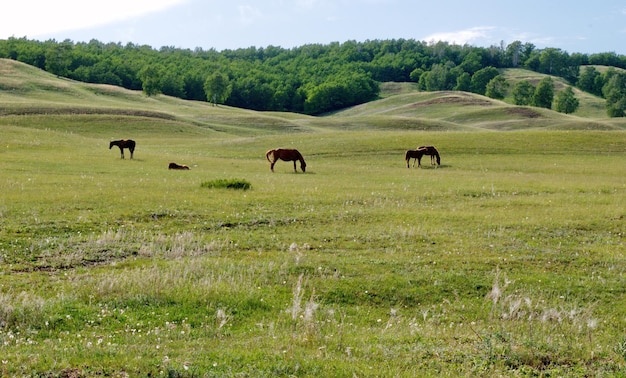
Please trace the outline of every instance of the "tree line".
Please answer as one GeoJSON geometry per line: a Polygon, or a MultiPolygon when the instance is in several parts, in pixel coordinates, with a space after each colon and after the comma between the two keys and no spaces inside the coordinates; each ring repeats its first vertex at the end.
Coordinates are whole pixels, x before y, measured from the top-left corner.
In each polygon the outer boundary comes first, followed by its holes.
{"type": "MultiPolygon", "coordinates": [[[[626,73],[616,68],[626,69],[626,56],[609,53],[592,54],[568,53],[556,48],[537,49],[533,44],[516,41],[508,45],[485,47],[449,44],[445,42],[429,43],[408,39],[334,42],[329,44],[310,44],[288,49],[274,46],[220,51],[166,47],[155,49],[147,45],[104,43],[96,40],[75,43],[70,40],[59,42],[55,40],[39,41],[22,38],[0,39],[0,57],[21,61],[57,75],[84,82],[115,85],[134,90],[143,90],[147,95],[164,94],[190,100],[206,101],[255,110],[287,111],[309,114],[319,114],[370,101],[378,97],[380,82],[417,82],[421,90],[462,90],[498,98],[504,97],[509,85],[499,73],[498,69],[519,67],[563,78],[570,84],[607,100],[607,113],[611,116],[623,116],[626,108],[626,73]],[[595,65],[612,67],[602,72],[596,70],[595,65]]],[[[550,93],[551,82],[541,82],[536,88],[529,82],[513,89],[513,98],[517,104],[551,107],[554,93],[550,93]]],[[[562,101],[557,97],[557,111],[560,103],[569,104],[567,113],[572,111],[571,87],[562,101]]]]}

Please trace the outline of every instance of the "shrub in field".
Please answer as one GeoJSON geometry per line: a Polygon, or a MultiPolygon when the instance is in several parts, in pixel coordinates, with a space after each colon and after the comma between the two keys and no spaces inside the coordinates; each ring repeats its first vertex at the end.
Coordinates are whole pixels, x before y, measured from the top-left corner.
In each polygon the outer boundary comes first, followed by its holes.
{"type": "Polygon", "coordinates": [[[237,179],[215,179],[217,180],[208,181],[201,183],[201,187],[206,188],[223,188],[232,189],[247,190],[251,188],[251,183],[245,180],[237,179]]]}

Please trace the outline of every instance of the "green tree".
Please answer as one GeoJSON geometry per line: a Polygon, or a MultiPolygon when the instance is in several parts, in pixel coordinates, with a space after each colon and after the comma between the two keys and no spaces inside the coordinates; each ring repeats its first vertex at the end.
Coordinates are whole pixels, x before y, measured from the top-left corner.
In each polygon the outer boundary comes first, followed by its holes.
{"type": "Polygon", "coordinates": [[[544,73],[561,77],[572,83],[576,83],[580,69],[580,65],[565,52],[559,49],[551,48],[546,48],[541,53],[539,57],[539,62],[538,71],[544,73]]]}
{"type": "Polygon", "coordinates": [[[572,87],[568,86],[566,89],[558,93],[555,100],[555,110],[562,113],[570,114],[576,111],[579,106],[579,100],[576,98],[572,87]]]}
{"type": "Polygon", "coordinates": [[[60,44],[51,44],[46,51],[45,56],[45,70],[58,76],[68,77],[69,72],[69,68],[72,62],[72,52],[73,46],[71,42],[67,40],[60,44]]]}
{"type": "Polygon", "coordinates": [[[591,93],[598,96],[602,96],[602,85],[597,85],[601,83],[597,78],[601,77],[601,75],[594,66],[586,66],[582,71],[577,82],[577,87],[584,91],[591,93]]]}
{"type": "Polygon", "coordinates": [[[410,74],[409,76],[412,82],[418,82],[421,76],[424,72],[424,70],[420,68],[415,68],[410,74]]]}
{"type": "Polygon", "coordinates": [[[502,75],[499,75],[490,80],[486,87],[485,95],[491,98],[498,99],[503,99],[509,86],[509,84],[506,80],[502,75]]]}
{"type": "Polygon", "coordinates": [[[499,75],[499,71],[495,67],[489,66],[479,70],[472,76],[470,88],[472,92],[483,95],[485,94],[487,84],[494,78],[499,75]]]}
{"type": "Polygon", "coordinates": [[[551,109],[554,96],[554,83],[550,77],[545,77],[540,81],[535,90],[533,97],[533,106],[551,109]]]}
{"type": "Polygon", "coordinates": [[[515,41],[507,46],[505,54],[505,58],[508,66],[509,65],[512,67],[519,67],[521,60],[522,49],[523,47],[521,41],[515,41]]]}
{"type": "Polygon", "coordinates": [[[477,51],[472,51],[464,57],[463,62],[459,65],[464,71],[471,75],[472,75],[483,67],[482,61],[482,57],[477,51]]]}
{"type": "Polygon", "coordinates": [[[148,96],[153,96],[159,94],[161,91],[161,80],[162,74],[164,70],[163,66],[156,64],[152,64],[146,66],[140,70],[138,75],[142,83],[142,89],[144,93],[148,96]]]}
{"type": "Polygon", "coordinates": [[[469,74],[470,73],[464,72],[462,74],[457,77],[457,81],[454,90],[460,91],[464,91],[468,92],[470,91],[471,83],[471,78],[469,74]]]}
{"type": "Polygon", "coordinates": [[[563,52],[559,49],[553,48],[545,48],[541,53],[539,57],[539,71],[551,75],[556,75],[560,76],[566,65],[567,54],[563,52]]]}
{"type": "Polygon", "coordinates": [[[606,100],[606,106],[608,117],[622,117],[626,116],[626,74],[614,72],[610,75],[606,75],[609,77],[603,88],[603,93],[606,100]]]}
{"type": "Polygon", "coordinates": [[[180,98],[185,98],[185,93],[184,88],[185,84],[183,78],[172,70],[167,70],[167,73],[164,74],[161,79],[161,91],[163,94],[180,98]]]}
{"type": "Polygon", "coordinates": [[[370,76],[363,72],[347,72],[347,71],[332,77],[326,81],[318,85],[312,85],[307,88],[306,100],[304,102],[304,111],[309,114],[318,114],[331,111],[366,102],[371,100],[378,96],[379,88],[376,82],[372,80],[370,76]]]}
{"type": "Polygon", "coordinates": [[[451,87],[448,87],[448,80],[449,72],[448,68],[444,65],[440,64],[434,64],[430,71],[426,72],[425,82],[426,90],[429,91],[435,91],[451,89],[451,87]]]}
{"type": "Polygon", "coordinates": [[[190,71],[185,75],[183,79],[184,85],[185,98],[190,100],[203,101],[208,99],[204,90],[204,79],[201,73],[197,71],[190,71]]]}
{"type": "Polygon", "coordinates": [[[527,62],[532,59],[533,55],[534,56],[539,54],[536,54],[536,47],[534,44],[530,43],[525,43],[521,46],[520,55],[520,62],[524,65],[528,66],[527,62]]]}
{"type": "Polygon", "coordinates": [[[228,98],[231,92],[232,88],[228,77],[220,72],[216,71],[211,75],[207,78],[204,84],[204,88],[207,98],[207,100],[215,105],[219,104],[223,104],[228,98]]]}
{"type": "Polygon", "coordinates": [[[512,92],[514,104],[522,106],[531,105],[533,101],[533,96],[535,91],[535,87],[529,82],[525,80],[523,80],[516,83],[513,88],[512,92]]]}

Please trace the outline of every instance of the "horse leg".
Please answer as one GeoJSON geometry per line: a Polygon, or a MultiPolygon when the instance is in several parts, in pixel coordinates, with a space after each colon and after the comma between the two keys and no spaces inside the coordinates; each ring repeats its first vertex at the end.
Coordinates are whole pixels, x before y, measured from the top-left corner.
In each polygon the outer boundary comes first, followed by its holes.
{"type": "Polygon", "coordinates": [[[134,149],[131,149],[130,152],[130,159],[133,159],[134,149]]]}
{"type": "Polygon", "coordinates": [[[294,159],[293,164],[294,168],[294,172],[298,173],[297,172],[296,159],[295,161],[294,159]]]}
{"type": "Polygon", "coordinates": [[[274,172],[274,166],[276,161],[272,161],[274,162],[271,162],[271,166],[270,167],[272,172],[274,172]]]}
{"type": "Polygon", "coordinates": [[[416,159],[418,162],[418,168],[422,167],[421,166],[421,156],[416,159]]]}
{"type": "Polygon", "coordinates": [[[124,152],[123,148],[120,147],[121,155],[121,159],[122,159],[126,158],[124,156],[124,152]]]}

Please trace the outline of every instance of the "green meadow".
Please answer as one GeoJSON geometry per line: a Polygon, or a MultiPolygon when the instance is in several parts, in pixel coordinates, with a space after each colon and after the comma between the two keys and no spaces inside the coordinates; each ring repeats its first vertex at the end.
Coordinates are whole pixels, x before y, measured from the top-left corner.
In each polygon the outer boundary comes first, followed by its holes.
{"type": "MultiPolygon", "coordinates": [[[[12,61],[0,60],[0,376],[42,377],[267,377],[626,376],[626,175],[626,120],[605,118],[601,99],[582,94],[580,110],[571,116],[458,92],[419,93],[410,84],[383,84],[381,100],[320,117],[244,110],[69,81],[12,61]],[[307,173],[294,172],[292,163],[279,161],[272,174],[264,152],[277,147],[297,148],[307,161],[307,173]],[[441,166],[432,166],[426,156],[420,168],[406,167],[404,150],[434,144],[441,153],[441,166]],[[138,142],[133,159],[121,159],[118,147],[109,148],[109,140],[130,138],[138,142]],[[190,166],[190,171],[168,170],[169,161],[190,166]]],[[[530,73],[512,69],[506,73],[511,81],[530,73]]]]}

